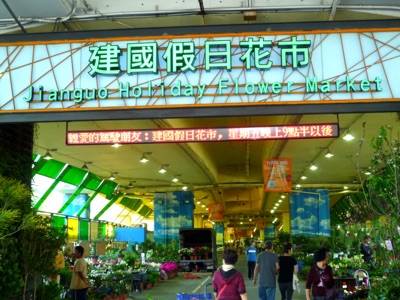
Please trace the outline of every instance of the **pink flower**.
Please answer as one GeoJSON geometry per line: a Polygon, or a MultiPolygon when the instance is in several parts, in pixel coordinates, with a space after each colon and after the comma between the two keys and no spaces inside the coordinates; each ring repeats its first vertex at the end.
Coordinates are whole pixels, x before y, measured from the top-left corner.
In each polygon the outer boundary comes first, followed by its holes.
{"type": "Polygon", "coordinates": [[[178,265],[174,262],[163,262],[165,263],[161,264],[160,269],[166,272],[168,272],[177,271],[178,269],[178,265]]]}

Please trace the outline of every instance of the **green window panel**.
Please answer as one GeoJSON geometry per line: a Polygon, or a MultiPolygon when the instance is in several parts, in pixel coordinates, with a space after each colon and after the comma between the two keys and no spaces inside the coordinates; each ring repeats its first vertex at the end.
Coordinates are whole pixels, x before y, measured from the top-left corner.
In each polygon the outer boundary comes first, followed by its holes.
{"type": "Polygon", "coordinates": [[[152,209],[145,205],[143,205],[138,212],[138,214],[139,214],[144,217],[148,217],[152,212],[152,209]]]}
{"type": "Polygon", "coordinates": [[[102,187],[99,192],[105,195],[107,199],[111,199],[113,196],[115,190],[118,184],[112,181],[106,181],[106,182],[102,187]]]}
{"type": "Polygon", "coordinates": [[[90,173],[89,177],[85,185],[85,188],[91,190],[95,191],[101,183],[102,179],[97,176],[94,174],[90,173]]]}
{"type": "Polygon", "coordinates": [[[141,199],[135,198],[124,197],[120,202],[121,205],[123,205],[131,210],[136,211],[139,209],[143,202],[141,199]]]}
{"type": "Polygon", "coordinates": [[[71,167],[66,173],[63,177],[62,180],[63,182],[74,185],[79,185],[82,181],[84,177],[87,173],[87,171],[79,168],[73,167],[71,167]]]}
{"type": "Polygon", "coordinates": [[[98,223],[98,237],[97,235],[98,240],[105,240],[106,238],[107,232],[106,223],[98,223]]]}
{"type": "Polygon", "coordinates": [[[54,216],[54,214],[51,218],[51,226],[54,228],[61,230],[65,232],[66,228],[66,218],[63,216],[54,216]]]}
{"type": "Polygon", "coordinates": [[[79,239],[82,240],[89,240],[89,221],[85,220],[80,220],[79,223],[79,239]]]}
{"type": "Polygon", "coordinates": [[[53,159],[51,160],[43,160],[43,159],[38,162],[37,163],[35,169],[36,169],[36,173],[45,176],[55,179],[66,164],[53,159]]]}

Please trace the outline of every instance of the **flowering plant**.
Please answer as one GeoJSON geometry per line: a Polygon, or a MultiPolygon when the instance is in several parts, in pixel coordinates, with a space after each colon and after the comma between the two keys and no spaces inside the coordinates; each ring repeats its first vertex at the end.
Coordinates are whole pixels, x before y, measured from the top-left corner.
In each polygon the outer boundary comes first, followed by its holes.
{"type": "Polygon", "coordinates": [[[165,262],[161,264],[160,269],[166,272],[173,272],[178,270],[178,266],[176,262],[165,262]]]}
{"type": "Polygon", "coordinates": [[[189,256],[193,254],[194,250],[193,248],[183,248],[179,249],[178,253],[183,256],[189,256]]]}

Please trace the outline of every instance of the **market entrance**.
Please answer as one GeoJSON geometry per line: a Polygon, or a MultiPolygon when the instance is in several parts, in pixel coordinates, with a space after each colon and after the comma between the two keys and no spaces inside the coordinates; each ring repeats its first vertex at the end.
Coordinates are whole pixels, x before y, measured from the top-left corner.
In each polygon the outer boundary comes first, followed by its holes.
{"type": "MultiPolygon", "coordinates": [[[[319,115],[225,118],[143,120],[37,123],[34,146],[35,162],[32,186],[34,194],[33,205],[41,213],[51,217],[54,226],[67,225],[69,243],[80,242],[88,247],[93,255],[106,255],[107,250],[125,248],[130,244],[141,243],[145,239],[160,242],[168,247],[175,241],[179,243],[179,229],[184,228],[213,228],[216,233],[216,246],[234,245],[241,249],[252,240],[261,241],[269,239],[280,240],[279,250],[285,240],[295,237],[315,236],[319,242],[335,234],[340,242],[340,226],[355,216],[359,217],[363,229],[367,228],[365,216],[356,215],[362,185],[372,173],[371,158],[376,150],[371,145],[371,141],[382,133],[381,128],[399,128],[399,118],[397,113],[370,114],[319,115]],[[104,132],[113,133],[134,130],[153,135],[158,131],[175,129],[206,130],[210,128],[240,128],[274,126],[286,126],[337,124],[340,131],[339,136],[306,138],[211,142],[118,144],[109,142],[104,145],[67,134],[104,132]],[[292,166],[281,173],[290,184],[290,190],[277,186],[275,190],[267,190],[264,163],[277,158],[288,160],[292,166]]],[[[200,249],[199,240],[194,233],[193,241],[181,246],[181,252],[154,252],[144,259],[158,262],[173,260],[192,261],[187,267],[193,271],[212,269],[216,263],[209,253],[218,249],[200,249]]],[[[307,239],[300,243],[309,253],[317,249],[318,243],[311,244],[307,239]]],[[[361,241],[357,231],[354,243],[358,245],[361,241]]]]}

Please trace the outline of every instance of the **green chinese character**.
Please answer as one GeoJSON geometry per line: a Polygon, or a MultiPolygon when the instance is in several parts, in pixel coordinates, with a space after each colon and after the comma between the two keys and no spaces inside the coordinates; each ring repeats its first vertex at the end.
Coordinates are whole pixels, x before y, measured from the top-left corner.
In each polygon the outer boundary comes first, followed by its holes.
{"type": "Polygon", "coordinates": [[[94,77],[96,74],[111,75],[115,75],[120,72],[119,57],[121,53],[120,47],[116,45],[112,45],[108,43],[108,44],[100,46],[92,46],[88,48],[91,53],[89,60],[90,64],[90,69],[89,74],[94,77]]]}
{"type": "Polygon", "coordinates": [[[195,71],[195,67],[193,65],[195,58],[195,47],[194,42],[170,42],[167,47],[167,48],[163,57],[166,61],[167,65],[167,72],[171,72],[184,71],[188,70],[195,71]]]}
{"type": "Polygon", "coordinates": [[[215,40],[209,41],[209,40],[205,42],[205,68],[207,71],[213,68],[225,68],[230,71],[232,68],[231,45],[231,41],[215,40]]]}
{"type": "Polygon", "coordinates": [[[292,37],[290,41],[284,41],[278,42],[278,47],[282,49],[281,52],[281,63],[282,67],[288,67],[288,57],[291,57],[292,67],[296,68],[299,66],[304,66],[308,65],[309,61],[309,54],[308,49],[311,44],[311,40],[306,40],[298,41],[296,37],[292,37]]]}
{"type": "Polygon", "coordinates": [[[127,74],[142,72],[157,72],[157,42],[142,42],[140,43],[129,43],[127,46],[127,74]]]}
{"type": "Polygon", "coordinates": [[[250,37],[243,41],[238,42],[241,48],[247,48],[246,52],[239,58],[246,63],[246,69],[250,69],[252,61],[253,54],[254,52],[254,64],[257,69],[270,69],[272,66],[272,61],[268,60],[271,53],[269,50],[261,51],[262,48],[268,47],[272,47],[272,41],[261,38],[257,40],[250,37]],[[265,61],[263,64],[263,59],[265,61]]]}

